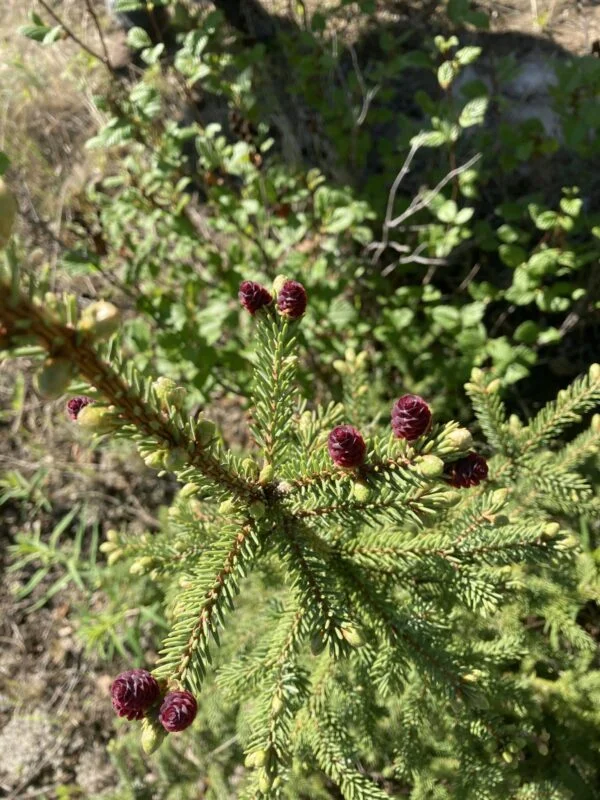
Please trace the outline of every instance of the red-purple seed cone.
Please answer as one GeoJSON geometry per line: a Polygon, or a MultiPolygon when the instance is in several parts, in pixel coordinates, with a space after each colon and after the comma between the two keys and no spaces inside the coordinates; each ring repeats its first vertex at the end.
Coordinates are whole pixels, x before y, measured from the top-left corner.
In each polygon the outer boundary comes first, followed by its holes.
{"type": "Polygon", "coordinates": [[[182,731],[191,725],[197,713],[197,702],[193,695],[187,691],[176,691],[166,694],[159,711],[159,720],[165,730],[170,733],[182,731]]]}
{"type": "Polygon", "coordinates": [[[449,479],[450,485],[457,488],[468,488],[478,485],[488,477],[488,467],[486,459],[482,456],[474,452],[470,452],[467,456],[446,465],[445,473],[449,479]]]}
{"type": "Polygon", "coordinates": [[[392,409],[391,424],[396,437],[413,442],[429,430],[432,418],[431,410],[425,401],[417,395],[408,394],[401,397],[397,400],[392,409]]]}
{"type": "Polygon", "coordinates": [[[305,312],[307,305],[307,294],[303,285],[297,281],[289,280],[283,284],[277,296],[277,305],[279,312],[293,320],[300,318],[305,312]]]}
{"type": "Polygon", "coordinates": [[[94,402],[92,399],[86,396],[76,396],[69,400],[66,405],[66,409],[69,416],[72,421],[76,421],[79,413],[81,409],[94,402]]]}
{"type": "Polygon", "coordinates": [[[241,304],[252,316],[261,308],[271,303],[273,299],[268,290],[259,283],[251,281],[243,281],[239,287],[238,297],[241,304]]]}
{"type": "Polygon", "coordinates": [[[111,688],[112,704],[117,714],[130,720],[143,718],[145,712],[158,700],[160,693],[159,685],[156,680],[148,671],[141,669],[135,669],[120,674],[114,681],[111,688]]]}
{"type": "Polygon", "coordinates": [[[335,464],[340,467],[349,468],[360,466],[364,461],[366,453],[366,444],[360,432],[355,428],[349,425],[342,425],[333,429],[329,435],[328,440],[328,450],[331,457],[335,464]]]}

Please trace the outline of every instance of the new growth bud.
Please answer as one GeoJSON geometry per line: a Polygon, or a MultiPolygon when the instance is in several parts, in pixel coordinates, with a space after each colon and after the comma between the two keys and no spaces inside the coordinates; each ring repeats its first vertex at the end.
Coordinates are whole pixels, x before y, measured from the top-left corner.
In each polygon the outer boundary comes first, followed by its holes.
{"type": "Polygon", "coordinates": [[[182,409],[187,392],[184,387],[179,386],[171,379],[165,377],[161,377],[153,382],[153,387],[156,395],[163,409],[167,410],[168,406],[170,405],[177,409],[182,409]]]}
{"type": "Polygon", "coordinates": [[[146,717],[142,720],[142,728],[141,743],[143,751],[148,755],[154,753],[162,744],[167,734],[164,728],[154,720],[146,717]]]}
{"type": "Polygon", "coordinates": [[[81,409],[77,417],[77,424],[83,429],[95,434],[100,435],[106,434],[115,430],[116,422],[114,415],[108,407],[91,404],[81,409]]]}
{"type": "Polygon", "coordinates": [[[119,329],[121,322],[121,316],[119,311],[116,306],[111,303],[104,301],[99,301],[93,303],[84,309],[77,326],[79,330],[89,334],[98,340],[108,339],[119,329]]]}
{"type": "Polygon", "coordinates": [[[442,476],[444,469],[444,462],[436,456],[432,455],[427,455],[420,457],[416,463],[416,468],[421,475],[426,478],[436,478],[442,476]]]}
{"type": "Polygon", "coordinates": [[[65,359],[49,357],[45,361],[42,369],[37,377],[37,383],[40,394],[46,397],[58,397],[66,391],[74,375],[74,365],[65,359]]]}

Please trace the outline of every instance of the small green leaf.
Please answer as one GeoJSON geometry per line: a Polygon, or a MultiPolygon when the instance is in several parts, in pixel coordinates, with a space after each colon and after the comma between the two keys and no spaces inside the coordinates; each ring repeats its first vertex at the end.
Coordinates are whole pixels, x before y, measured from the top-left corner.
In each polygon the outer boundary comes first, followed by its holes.
{"type": "Polygon", "coordinates": [[[442,89],[447,89],[456,77],[458,73],[455,63],[452,61],[445,61],[438,69],[437,76],[439,84],[442,89]]]}
{"type": "Polygon", "coordinates": [[[136,50],[140,50],[147,47],[151,47],[152,43],[150,36],[142,27],[132,27],[127,34],[127,43],[129,47],[136,50]]]}
{"type": "Polygon", "coordinates": [[[487,97],[481,96],[469,101],[464,107],[459,118],[459,125],[464,128],[470,127],[474,125],[483,124],[489,101],[487,97]]]}

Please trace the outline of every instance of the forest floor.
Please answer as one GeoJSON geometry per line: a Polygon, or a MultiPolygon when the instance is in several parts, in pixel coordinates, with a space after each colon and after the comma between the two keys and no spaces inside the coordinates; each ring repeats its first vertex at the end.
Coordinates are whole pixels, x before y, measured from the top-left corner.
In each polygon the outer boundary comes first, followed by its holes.
{"type": "MultiPolygon", "coordinates": [[[[124,525],[153,526],[158,509],[167,501],[172,488],[127,455],[86,450],[77,439],[60,404],[41,404],[33,388],[27,362],[17,365],[0,363],[0,674],[0,796],[13,800],[90,798],[114,786],[118,778],[106,753],[106,745],[115,732],[109,697],[111,677],[123,664],[117,659],[110,672],[106,663],[85,651],[70,611],[87,598],[72,584],[52,597],[43,607],[30,614],[32,604],[51,588],[58,575],[51,571],[27,597],[19,596],[36,571],[33,566],[9,573],[9,548],[20,532],[37,533],[47,542],[57,523],[83,497],[91,525],[100,520],[103,529],[124,525]]],[[[0,0],[4,21],[0,44],[0,151],[13,142],[22,142],[22,151],[15,164],[20,177],[19,203],[25,215],[24,233],[40,227],[38,219],[60,220],[67,199],[94,169],[82,159],[83,145],[97,123],[89,97],[99,79],[98,70],[67,41],[54,48],[42,48],[16,34],[36,0],[0,0]]],[[[525,33],[551,40],[577,55],[589,55],[600,36],[600,5],[572,0],[483,0],[482,5],[490,14],[492,31],[525,33]]],[[[96,33],[79,0],[64,0],[54,6],[91,42],[96,33]]],[[[57,250],[51,234],[44,240],[36,237],[34,258],[56,265],[57,250]]],[[[278,0],[264,5],[282,14],[288,3],[278,0]]],[[[306,0],[307,13],[323,6],[318,0],[306,0]]],[[[91,596],[88,602],[102,604],[102,598],[91,596]]],[[[390,2],[389,9],[400,9],[403,4],[390,2]]],[[[103,0],[95,0],[96,8],[103,9],[103,0]]]]}

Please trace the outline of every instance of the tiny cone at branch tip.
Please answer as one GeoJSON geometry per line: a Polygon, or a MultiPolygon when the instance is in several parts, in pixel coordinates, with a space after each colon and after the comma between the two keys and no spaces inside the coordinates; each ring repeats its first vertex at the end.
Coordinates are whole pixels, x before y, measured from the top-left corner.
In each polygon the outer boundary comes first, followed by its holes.
{"type": "Polygon", "coordinates": [[[158,700],[160,693],[159,685],[156,680],[148,671],[141,669],[134,669],[120,674],[114,681],[111,688],[112,705],[117,714],[130,720],[143,718],[145,712],[158,700]]]}
{"type": "Polygon", "coordinates": [[[92,399],[86,396],[76,396],[69,400],[66,405],[66,409],[69,417],[72,421],[76,421],[81,410],[94,402],[92,399]]]}
{"type": "Polygon", "coordinates": [[[337,466],[345,468],[354,468],[359,466],[364,462],[366,453],[366,445],[362,436],[358,430],[352,426],[348,425],[342,425],[333,429],[329,435],[328,440],[328,450],[332,459],[337,466]]]}
{"type": "Polygon", "coordinates": [[[164,729],[170,733],[182,731],[191,725],[197,713],[197,703],[195,698],[189,691],[175,691],[167,694],[163,701],[159,711],[159,720],[164,729]]]}
{"type": "Polygon", "coordinates": [[[305,288],[301,283],[291,280],[287,280],[282,286],[277,295],[277,308],[281,314],[293,320],[300,318],[305,312],[307,305],[307,296],[305,288]]]}
{"type": "Polygon", "coordinates": [[[427,403],[417,395],[408,394],[399,398],[395,403],[392,409],[391,420],[392,428],[396,437],[410,441],[414,441],[424,434],[430,429],[432,420],[432,413],[427,403]]]}
{"type": "Polygon", "coordinates": [[[4,248],[11,237],[15,219],[18,209],[17,203],[13,193],[0,177],[0,249],[4,248]]]}
{"type": "Polygon", "coordinates": [[[273,297],[265,287],[256,282],[246,280],[241,283],[238,294],[238,297],[241,304],[252,316],[260,309],[272,303],[273,297]]]}
{"type": "Polygon", "coordinates": [[[479,485],[483,481],[488,478],[488,467],[486,459],[482,456],[472,451],[465,457],[450,463],[446,467],[445,472],[449,480],[450,485],[456,488],[467,488],[479,485]]]}

